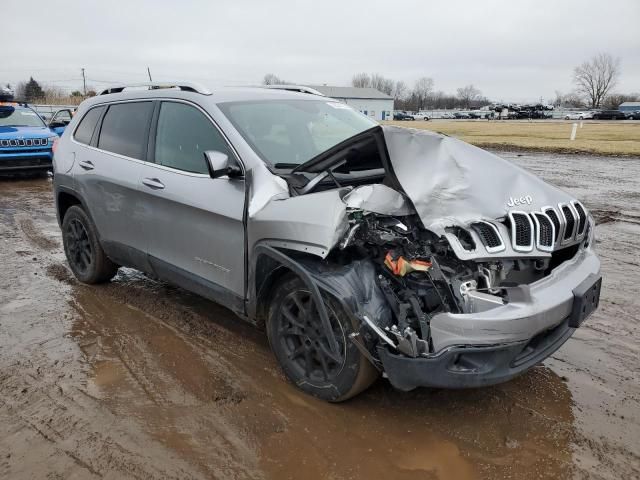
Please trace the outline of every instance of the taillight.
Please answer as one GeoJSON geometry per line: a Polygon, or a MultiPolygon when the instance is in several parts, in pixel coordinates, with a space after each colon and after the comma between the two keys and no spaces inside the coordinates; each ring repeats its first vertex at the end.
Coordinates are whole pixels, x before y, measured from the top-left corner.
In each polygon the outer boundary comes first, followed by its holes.
{"type": "Polygon", "coordinates": [[[52,152],[55,154],[56,151],[59,138],[55,138],[53,141],[52,148],[52,152]]]}

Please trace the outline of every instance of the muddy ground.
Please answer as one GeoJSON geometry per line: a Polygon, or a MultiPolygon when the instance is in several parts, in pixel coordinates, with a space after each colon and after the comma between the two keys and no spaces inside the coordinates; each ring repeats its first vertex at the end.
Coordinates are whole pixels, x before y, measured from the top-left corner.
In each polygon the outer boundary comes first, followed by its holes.
{"type": "Polygon", "coordinates": [[[468,391],[420,390],[408,393],[395,392],[384,380],[350,402],[331,406],[309,397],[289,386],[276,366],[263,335],[215,304],[124,268],[110,285],[88,287],[75,283],[66,266],[48,178],[0,181],[0,478],[15,479],[236,479],[365,479],[588,478],[621,479],[640,478],[640,169],[640,159],[628,159],[500,153],[581,198],[598,217],[597,248],[603,262],[604,284],[600,310],[551,358],[522,377],[501,386],[468,391]]]}

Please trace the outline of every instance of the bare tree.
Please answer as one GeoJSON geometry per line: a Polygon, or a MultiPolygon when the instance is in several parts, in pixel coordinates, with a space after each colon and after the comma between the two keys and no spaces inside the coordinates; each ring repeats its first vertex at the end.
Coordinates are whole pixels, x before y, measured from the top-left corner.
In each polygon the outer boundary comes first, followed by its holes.
{"type": "Polygon", "coordinates": [[[408,87],[404,81],[396,81],[394,85],[392,95],[396,100],[403,99],[406,97],[408,91],[408,87]]]}
{"type": "Polygon", "coordinates": [[[390,96],[393,92],[394,86],[394,81],[374,72],[371,76],[371,87],[376,89],[390,96]]]}
{"type": "Polygon", "coordinates": [[[269,73],[264,76],[263,81],[263,85],[283,85],[289,83],[287,82],[276,75],[271,73],[269,73]]]}
{"type": "Polygon", "coordinates": [[[620,74],[620,59],[607,53],[599,53],[590,59],[574,69],[574,82],[578,91],[585,98],[592,108],[599,108],[609,92],[615,85],[620,74]]]}
{"type": "Polygon", "coordinates": [[[555,98],[553,102],[554,107],[560,107],[563,105],[564,95],[561,90],[555,90],[555,98]]]}
{"type": "Polygon", "coordinates": [[[370,87],[371,85],[371,78],[369,74],[363,72],[361,73],[355,74],[352,78],[352,82],[351,82],[353,87],[363,88],[370,87]]]}
{"type": "Polygon", "coordinates": [[[604,101],[603,106],[607,109],[618,109],[621,103],[628,102],[635,102],[640,101],[640,94],[635,93],[627,94],[611,93],[613,94],[608,95],[604,101]]]}
{"type": "Polygon", "coordinates": [[[416,97],[417,103],[417,109],[420,110],[424,108],[427,99],[430,95],[433,90],[434,86],[434,82],[432,78],[426,77],[422,77],[415,81],[414,87],[412,93],[416,97]]]}
{"type": "Polygon", "coordinates": [[[470,108],[474,101],[478,100],[481,96],[481,91],[477,89],[471,84],[457,89],[457,96],[461,103],[464,108],[470,108]]]}
{"type": "Polygon", "coordinates": [[[583,108],[585,105],[583,96],[577,91],[573,91],[564,95],[562,99],[562,105],[566,107],[579,108],[583,108]]]}

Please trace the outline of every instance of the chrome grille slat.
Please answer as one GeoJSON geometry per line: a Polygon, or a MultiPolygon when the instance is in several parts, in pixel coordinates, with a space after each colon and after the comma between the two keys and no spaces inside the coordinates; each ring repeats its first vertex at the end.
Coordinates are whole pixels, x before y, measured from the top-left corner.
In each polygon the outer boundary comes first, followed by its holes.
{"type": "Polygon", "coordinates": [[[564,230],[561,243],[564,244],[570,242],[574,238],[576,226],[576,216],[573,210],[569,204],[559,204],[559,209],[563,219],[565,227],[564,230]]]}
{"type": "Polygon", "coordinates": [[[540,212],[533,212],[532,215],[536,229],[535,235],[537,248],[542,251],[552,251],[555,243],[555,228],[554,224],[547,214],[540,212]]]}
{"type": "Polygon", "coordinates": [[[503,250],[506,248],[501,236],[496,226],[490,222],[482,221],[471,224],[471,228],[477,233],[486,249],[488,253],[495,253],[503,250]]]}
{"type": "Polygon", "coordinates": [[[571,204],[578,218],[578,223],[576,231],[576,239],[582,237],[585,233],[585,229],[587,221],[587,215],[585,209],[580,202],[573,200],[571,204]]]}
{"type": "Polygon", "coordinates": [[[518,211],[509,212],[509,216],[511,227],[512,246],[514,250],[524,252],[529,252],[533,250],[534,242],[534,227],[532,219],[526,212],[518,211]]]}
{"type": "Polygon", "coordinates": [[[554,239],[556,241],[558,240],[558,236],[562,230],[562,225],[559,217],[556,211],[551,207],[542,210],[550,219],[554,225],[555,229],[555,233],[556,235],[554,239]]]}

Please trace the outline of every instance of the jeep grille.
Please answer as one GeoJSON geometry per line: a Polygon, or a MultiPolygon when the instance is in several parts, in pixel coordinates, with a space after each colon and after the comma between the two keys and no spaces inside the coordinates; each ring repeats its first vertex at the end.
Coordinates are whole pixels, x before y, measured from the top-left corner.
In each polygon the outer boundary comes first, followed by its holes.
{"type": "Polygon", "coordinates": [[[21,147],[44,146],[48,145],[48,138],[37,138],[35,139],[4,139],[0,140],[0,147],[21,147]]]}

